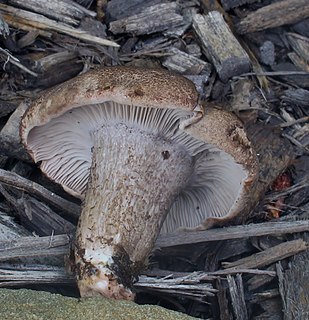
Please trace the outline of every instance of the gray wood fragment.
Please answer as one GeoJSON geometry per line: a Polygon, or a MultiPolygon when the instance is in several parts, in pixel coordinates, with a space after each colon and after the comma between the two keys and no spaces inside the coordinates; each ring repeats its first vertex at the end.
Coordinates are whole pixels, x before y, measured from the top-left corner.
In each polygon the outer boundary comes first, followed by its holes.
{"type": "Polygon", "coordinates": [[[305,37],[295,33],[287,33],[287,39],[291,47],[296,54],[308,64],[309,62],[309,38],[305,37]]]}
{"type": "Polygon", "coordinates": [[[253,3],[257,1],[258,0],[221,0],[221,3],[223,7],[226,11],[232,8],[233,8],[244,5],[245,4],[253,3]]]}
{"type": "Polygon", "coordinates": [[[8,26],[4,19],[3,19],[1,15],[0,16],[0,35],[4,37],[5,39],[10,33],[10,31],[8,26]]]}
{"type": "Polygon", "coordinates": [[[248,257],[240,259],[236,261],[232,262],[223,262],[222,264],[224,268],[232,269],[243,268],[257,268],[265,266],[294,255],[298,253],[308,249],[308,243],[300,238],[296,240],[288,241],[280,244],[273,247],[252,255],[248,257]]]}
{"type": "Polygon", "coordinates": [[[204,53],[207,57],[214,65],[219,76],[222,81],[227,82],[231,77],[236,76],[249,71],[250,69],[250,60],[248,55],[244,49],[241,46],[231,31],[220,13],[216,11],[212,11],[206,15],[196,14],[193,18],[193,27],[201,43],[204,53]]]}
{"type": "Polygon", "coordinates": [[[13,218],[7,215],[7,214],[0,211],[0,241],[8,240],[16,238],[23,236],[29,236],[30,232],[15,222],[13,218]]]}
{"type": "Polygon", "coordinates": [[[147,7],[145,10],[138,14],[133,15],[129,17],[121,19],[111,22],[109,26],[109,30],[114,34],[129,33],[137,35],[149,34],[159,32],[176,27],[183,23],[183,19],[182,15],[178,13],[180,9],[176,2],[172,2],[170,3],[164,3],[147,7]]]}
{"type": "Polygon", "coordinates": [[[308,107],[309,105],[309,90],[301,89],[302,88],[294,89],[291,88],[284,91],[282,96],[281,97],[282,100],[287,103],[294,104],[305,107],[308,107]]]}
{"type": "Polygon", "coordinates": [[[190,244],[202,242],[217,241],[231,239],[237,239],[245,237],[252,237],[266,235],[278,235],[283,234],[309,231],[309,221],[305,220],[303,221],[281,222],[271,222],[227,227],[195,232],[181,232],[170,234],[165,234],[159,235],[156,243],[156,247],[169,247],[179,245],[190,244]]]}
{"type": "Polygon", "coordinates": [[[260,55],[261,61],[263,64],[270,65],[270,66],[274,64],[275,60],[275,48],[274,44],[270,41],[265,41],[259,49],[260,49],[260,55]]]}
{"type": "Polygon", "coordinates": [[[293,320],[297,319],[301,320],[305,320],[309,319],[309,270],[308,266],[309,256],[309,251],[307,251],[294,257],[294,258],[289,264],[289,268],[284,272],[282,271],[282,267],[280,263],[277,264],[277,270],[279,281],[279,289],[283,304],[284,320],[293,320]]]}
{"type": "Polygon", "coordinates": [[[63,256],[69,252],[69,244],[70,240],[68,235],[54,235],[56,236],[44,237],[22,237],[15,239],[0,242],[0,261],[6,261],[14,259],[17,259],[48,256],[63,256]]]}
{"type": "Polygon", "coordinates": [[[76,204],[64,199],[52,192],[48,190],[39,184],[32,181],[24,178],[14,173],[10,172],[0,169],[0,182],[4,184],[27,192],[43,200],[53,206],[61,210],[76,218],[79,217],[80,210],[80,206],[76,204]]]}
{"type": "Polygon", "coordinates": [[[238,320],[246,320],[248,319],[248,315],[244,295],[244,291],[242,278],[240,274],[236,274],[236,278],[230,275],[227,276],[227,280],[228,282],[232,305],[234,311],[235,317],[238,320]]]}
{"type": "Polygon", "coordinates": [[[207,71],[209,77],[211,70],[211,65],[208,63],[202,60],[182,51],[174,47],[167,52],[171,54],[164,60],[162,64],[167,68],[172,71],[184,74],[184,73],[191,74],[200,74],[203,70],[207,71]]]}
{"type": "Polygon", "coordinates": [[[161,0],[132,0],[128,1],[120,0],[111,0],[107,2],[106,11],[106,13],[108,17],[113,20],[123,19],[123,18],[138,14],[145,10],[147,8],[161,3],[165,1],[161,0]]]}
{"type": "Polygon", "coordinates": [[[305,18],[309,18],[309,4],[308,0],[284,0],[282,1],[277,1],[263,7],[255,11],[250,13],[237,24],[236,27],[237,31],[241,34],[250,33],[259,31],[280,26],[287,24],[291,24],[300,21],[305,18]]]}
{"type": "Polygon", "coordinates": [[[29,103],[27,102],[22,102],[10,117],[5,125],[2,129],[0,133],[0,153],[4,155],[9,155],[15,157],[19,159],[30,161],[30,156],[26,152],[23,147],[20,141],[19,132],[16,128],[18,129],[21,118],[25,111],[28,107],[29,103]]]}
{"type": "Polygon", "coordinates": [[[82,18],[87,15],[89,16],[96,17],[96,12],[88,10],[74,2],[70,0],[63,1],[61,0],[46,1],[34,0],[10,0],[6,2],[9,4],[16,7],[26,9],[38,13],[42,14],[56,20],[69,24],[73,26],[78,26],[82,18]]]}

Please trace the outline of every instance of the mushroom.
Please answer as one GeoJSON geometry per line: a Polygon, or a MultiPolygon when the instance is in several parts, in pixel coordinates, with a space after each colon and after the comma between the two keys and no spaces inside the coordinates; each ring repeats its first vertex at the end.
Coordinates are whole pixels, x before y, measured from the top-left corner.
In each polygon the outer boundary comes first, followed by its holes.
{"type": "Polygon", "coordinates": [[[104,67],[81,75],[45,93],[28,108],[21,122],[20,130],[21,140],[35,162],[40,162],[41,170],[50,178],[63,186],[64,190],[83,200],[82,211],[78,223],[74,249],[77,274],[77,281],[81,296],[103,295],[109,297],[132,300],[134,296],[132,285],[136,277],[142,269],[160,231],[172,232],[180,228],[198,228],[207,226],[209,218],[222,219],[234,217],[244,206],[245,193],[254,180],[256,173],[256,158],[239,120],[227,113],[218,110],[211,112],[209,117],[202,118],[203,113],[194,84],[185,78],[163,70],[151,70],[126,67],[104,67]],[[205,125],[216,129],[209,131],[205,125]]]}

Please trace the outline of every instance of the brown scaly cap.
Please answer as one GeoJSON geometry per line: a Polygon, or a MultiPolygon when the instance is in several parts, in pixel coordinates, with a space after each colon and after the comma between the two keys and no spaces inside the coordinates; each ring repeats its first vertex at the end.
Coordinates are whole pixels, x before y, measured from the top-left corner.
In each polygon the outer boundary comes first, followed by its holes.
{"type": "Polygon", "coordinates": [[[213,107],[207,106],[205,109],[205,115],[200,121],[185,129],[185,132],[198,139],[212,144],[233,157],[236,163],[240,164],[247,172],[247,177],[244,182],[244,186],[238,201],[236,204],[227,216],[217,219],[210,218],[210,220],[204,223],[205,229],[219,223],[216,222],[227,221],[234,217],[239,215],[244,209],[246,207],[247,199],[250,195],[250,191],[254,185],[258,177],[258,161],[257,156],[247,136],[242,122],[233,114],[213,107]]]}
{"type": "Polygon", "coordinates": [[[238,163],[244,166],[249,172],[249,177],[255,178],[258,170],[258,164],[257,157],[247,136],[242,122],[234,115],[232,113],[221,110],[214,107],[207,106],[205,109],[205,114],[203,119],[195,124],[185,129],[185,131],[191,135],[203,141],[213,144],[232,156],[236,161],[238,163]]]}
{"type": "Polygon", "coordinates": [[[107,101],[113,101],[123,104],[148,107],[182,109],[193,110],[197,104],[198,100],[198,94],[193,83],[185,78],[162,69],[143,69],[120,66],[114,67],[105,67],[90,71],[76,77],[48,91],[35,101],[34,101],[25,114],[21,122],[20,133],[24,145],[29,132],[33,127],[45,124],[51,119],[59,116],[71,109],[84,105],[99,103],[107,101]]]}

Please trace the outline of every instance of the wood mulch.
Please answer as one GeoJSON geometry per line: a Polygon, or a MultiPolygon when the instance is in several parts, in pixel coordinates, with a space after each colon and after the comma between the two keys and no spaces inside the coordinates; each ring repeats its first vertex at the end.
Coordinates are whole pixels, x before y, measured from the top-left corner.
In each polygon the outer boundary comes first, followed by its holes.
{"type": "Polygon", "coordinates": [[[7,0],[0,2],[0,277],[0,287],[31,288],[78,296],[73,274],[68,273],[70,248],[81,204],[43,176],[20,144],[18,129],[20,119],[28,104],[45,90],[100,65],[128,65],[142,67],[162,67],[181,74],[194,82],[202,98],[224,109],[232,111],[242,119],[259,156],[260,166],[259,181],[248,202],[248,218],[245,225],[231,226],[204,231],[159,235],[148,268],[135,285],[138,303],[157,304],[201,318],[226,320],[235,319],[309,319],[309,252],[308,247],[309,213],[309,0],[178,0],[75,0],[7,0]]]}

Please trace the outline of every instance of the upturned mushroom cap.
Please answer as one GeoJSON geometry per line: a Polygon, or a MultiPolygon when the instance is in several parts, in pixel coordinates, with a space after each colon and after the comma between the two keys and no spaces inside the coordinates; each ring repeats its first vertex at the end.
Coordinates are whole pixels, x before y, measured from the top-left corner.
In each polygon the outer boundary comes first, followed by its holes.
{"type": "MultiPolygon", "coordinates": [[[[113,111],[113,106],[128,106],[128,111],[123,111],[129,117],[140,117],[139,121],[148,116],[142,114],[133,116],[135,107],[174,109],[179,111],[178,117],[186,118],[193,117],[195,107],[200,112],[198,101],[198,94],[193,83],[187,79],[165,70],[157,69],[144,69],[119,66],[96,69],[81,75],[45,92],[42,96],[33,102],[23,116],[20,127],[21,141],[36,163],[41,161],[41,170],[50,178],[61,185],[69,193],[76,197],[83,198],[88,178],[91,161],[91,150],[93,143],[90,133],[103,122],[111,122],[113,118],[117,118],[122,111],[113,111]]],[[[148,120],[150,128],[153,120],[158,125],[158,119],[148,120]]]]}
{"type": "MultiPolygon", "coordinates": [[[[46,124],[52,119],[57,117],[75,108],[86,105],[92,105],[112,101],[121,104],[136,106],[181,109],[189,111],[194,109],[198,104],[198,94],[193,83],[187,79],[165,70],[157,69],[145,69],[120,66],[113,67],[105,67],[88,72],[74,78],[58,86],[47,91],[32,104],[24,115],[21,123],[20,132],[21,139],[27,149],[27,137],[32,128],[46,124]]],[[[32,151],[28,149],[30,153],[34,158],[32,151]]]]}
{"type": "Polygon", "coordinates": [[[92,295],[96,292],[110,297],[130,299],[134,296],[130,289],[132,280],[150,252],[161,227],[161,232],[172,232],[181,228],[207,228],[219,221],[228,220],[239,214],[246,204],[246,195],[256,178],[257,166],[256,156],[248,140],[241,123],[234,115],[215,109],[209,109],[203,119],[198,95],[193,83],[182,77],[163,70],[152,70],[121,67],[105,67],[79,76],[47,92],[34,102],[26,112],[21,122],[20,133],[22,141],[35,162],[41,162],[41,170],[71,194],[84,199],[82,212],[77,229],[75,257],[77,263],[79,289],[83,296],[92,295]]]}
{"type": "Polygon", "coordinates": [[[243,124],[234,114],[217,108],[214,106],[207,105],[205,109],[204,117],[198,122],[184,129],[185,132],[196,139],[205,143],[204,161],[200,163],[195,176],[192,181],[179,195],[171,209],[167,217],[163,226],[162,231],[169,232],[179,229],[186,230],[194,229],[199,230],[207,229],[216,225],[221,225],[230,221],[234,218],[248,212],[244,210],[248,203],[248,199],[251,195],[251,191],[258,177],[258,159],[253,147],[246,134],[243,124]]]}

